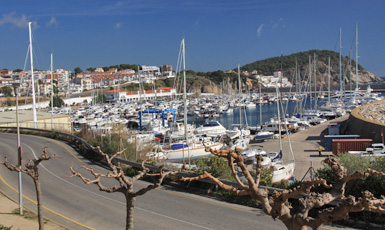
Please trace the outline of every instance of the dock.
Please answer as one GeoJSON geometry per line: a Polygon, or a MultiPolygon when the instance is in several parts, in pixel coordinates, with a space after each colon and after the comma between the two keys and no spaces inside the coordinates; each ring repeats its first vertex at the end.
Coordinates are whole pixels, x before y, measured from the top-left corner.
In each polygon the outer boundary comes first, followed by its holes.
{"type": "MultiPolygon", "coordinates": [[[[290,135],[290,137],[282,138],[282,142],[283,162],[292,160],[294,154],[294,158],[296,163],[294,174],[295,179],[301,180],[305,175],[311,166],[316,170],[323,167],[322,162],[325,158],[332,155],[332,152],[323,150],[322,152],[322,156],[319,156],[318,149],[320,144],[324,150],[323,136],[326,134],[327,136],[327,126],[328,122],[327,122],[320,124],[290,135]],[[293,151],[293,155],[290,149],[289,140],[290,138],[291,146],[293,151]]],[[[279,152],[280,146],[279,139],[270,139],[270,140],[258,143],[251,143],[249,148],[256,149],[261,148],[268,153],[271,152],[279,152]]],[[[342,122],[348,119],[349,115],[348,114],[330,121],[329,122],[342,122]]],[[[310,179],[309,173],[304,179],[310,179]]]]}

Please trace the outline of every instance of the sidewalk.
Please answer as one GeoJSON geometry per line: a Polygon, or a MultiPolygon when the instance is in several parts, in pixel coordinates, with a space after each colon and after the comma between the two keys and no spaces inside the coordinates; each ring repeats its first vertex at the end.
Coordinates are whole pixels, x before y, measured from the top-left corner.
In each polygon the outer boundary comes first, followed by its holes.
{"type": "MultiPolygon", "coordinates": [[[[37,215],[33,214],[29,215],[31,212],[25,209],[25,217],[19,216],[19,205],[3,195],[4,194],[0,193],[0,224],[6,227],[12,227],[11,230],[34,230],[39,229],[37,215]]],[[[51,230],[64,230],[66,229],[50,221],[45,220],[44,229],[51,230]]]]}

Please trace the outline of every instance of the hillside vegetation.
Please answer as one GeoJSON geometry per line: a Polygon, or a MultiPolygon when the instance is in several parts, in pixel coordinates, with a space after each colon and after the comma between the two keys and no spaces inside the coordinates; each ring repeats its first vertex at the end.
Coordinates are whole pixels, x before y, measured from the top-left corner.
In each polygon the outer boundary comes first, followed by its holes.
{"type": "MultiPolygon", "coordinates": [[[[316,75],[318,84],[327,84],[328,64],[328,59],[330,56],[331,84],[339,84],[339,76],[340,72],[339,61],[339,53],[328,50],[310,50],[303,52],[295,53],[290,55],[270,58],[258,61],[242,66],[240,70],[251,72],[256,69],[259,75],[265,75],[263,76],[273,75],[274,72],[282,70],[284,76],[289,78],[292,83],[295,83],[295,77],[296,73],[295,68],[297,62],[299,75],[301,80],[308,80],[309,76],[309,56],[312,74],[311,75],[314,80],[314,59],[315,61],[316,75]]],[[[348,57],[342,57],[341,63],[342,77],[345,84],[349,83],[351,78],[352,83],[356,83],[356,65],[355,60],[351,59],[348,57]],[[349,61],[350,63],[350,69],[349,66],[349,61]]],[[[360,65],[358,65],[358,76],[359,74],[358,82],[361,83],[382,81],[382,79],[367,71],[360,65]]]]}

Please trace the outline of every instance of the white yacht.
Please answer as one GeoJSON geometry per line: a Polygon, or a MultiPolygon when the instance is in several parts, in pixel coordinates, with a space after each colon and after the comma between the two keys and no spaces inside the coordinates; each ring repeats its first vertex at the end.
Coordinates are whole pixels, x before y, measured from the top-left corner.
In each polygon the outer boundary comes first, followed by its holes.
{"type": "Polygon", "coordinates": [[[183,137],[177,136],[170,136],[166,142],[155,147],[153,152],[148,155],[151,157],[157,159],[164,159],[170,162],[181,162],[184,160],[194,159],[206,156],[210,156],[211,154],[210,152],[206,152],[204,148],[209,147],[214,150],[218,150],[222,148],[223,144],[221,140],[216,138],[200,136],[196,135],[192,135],[187,138],[187,145],[183,137]]]}
{"type": "Polygon", "coordinates": [[[218,121],[207,121],[207,122],[194,130],[194,133],[197,134],[205,134],[206,136],[213,137],[220,135],[220,136],[226,134],[226,128],[221,125],[218,121]]]}
{"type": "Polygon", "coordinates": [[[293,177],[295,166],[295,162],[290,162],[283,164],[281,163],[277,163],[273,164],[270,166],[270,170],[272,174],[272,182],[274,183],[278,183],[282,181],[283,180],[288,180],[293,177]]]}

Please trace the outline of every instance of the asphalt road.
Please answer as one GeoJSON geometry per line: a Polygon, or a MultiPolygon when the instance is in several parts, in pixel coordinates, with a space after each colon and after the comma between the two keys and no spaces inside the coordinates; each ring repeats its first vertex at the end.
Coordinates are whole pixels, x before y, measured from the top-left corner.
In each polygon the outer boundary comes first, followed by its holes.
{"type": "MultiPolygon", "coordinates": [[[[126,208],[124,196],[118,192],[112,194],[99,191],[96,185],[85,185],[79,178],[69,177],[69,168],[71,164],[90,178],[90,174],[79,169],[83,164],[92,165],[97,171],[105,171],[105,169],[91,163],[78,154],[69,146],[61,142],[36,136],[22,135],[21,140],[25,163],[27,159],[31,159],[38,156],[42,153],[44,146],[48,147],[48,154],[56,153],[59,157],[41,164],[40,171],[43,196],[44,214],[49,219],[71,229],[125,229],[126,208]]],[[[135,229],[265,229],[286,229],[280,221],[275,221],[270,217],[263,214],[261,210],[223,202],[174,190],[162,186],[136,199],[134,217],[135,229]]],[[[0,190],[13,199],[18,201],[17,189],[18,185],[17,172],[12,172],[0,165],[0,190]]],[[[17,159],[16,148],[16,135],[0,133],[0,156],[1,162],[4,156],[9,156],[9,163],[16,163],[17,159]]],[[[23,184],[24,206],[36,211],[36,205],[32,202],[36,200],[32,179],[24,174],[22,178],[23,184]]],[[[148,184],[139,180],[134,188],[138,189],[148,184]]],[[[108,186],[116,185],[109,180],[103,182],[108,186]]],[[[327,227],[323,229],[338,229],[335,227],[327,227]]]]}
{"type": "MultiPolygon", "coordinates": [[[[47,162],[43,162],[40,168],[43,196],[43,206],[58,213],[58,215],[46,210],[45,214],[52,220],[73,229],[124,229],[125,225],[126,206],[124,197],[121,193],[111,194],[99,191],[96,185],[85,185],[79,178],[69,177],[69,167],[71,163],[75,169],[84,164],[93,164],[80,156],[70,147],[62,142],[35,136],[21,135],[24,162],[40,155],[45,145],[49,154],[56,154],[61,158],[54,158],[47,162]]],[[[282,223],[262,214],[260,210],[242,206],[230,204],[182,192],[173,191],[164,186],[159,189],[154,190],[138,198],[135,204],[135,229],[260,229],[281,229],[285,227],[282,223]]],[[[16,135],[0,133],[0,150],[1,160],[5,156],[9,156],[9,163],[17,163],[16,144],[16,135]]],[[[3,165],[0,169],[1,177],[0,189],[16,201],[18,196],[11,188],[18,189],[17,173],[8,171],[3,165]]],[[[24,174],[22,178],[23,186],[23,195],[36,201],[32,179],[24,174]]],[[[23,203],[30,209],[36,210],[36,205],[24,198],[23,203]]],[[[146,182],[138,181],[137,189],[146,185],[146,182]]],[[[96,165],[92,166],[101,172],[106,170],[96,165]]],[[[113,185],[110,180],[104,182],[109,185],[113,185]]],[[[79,169],[90,178],[90,174],[79,169]]]]}

